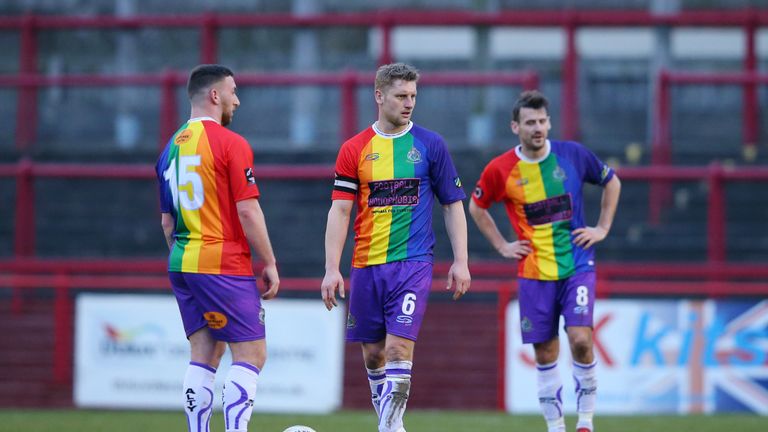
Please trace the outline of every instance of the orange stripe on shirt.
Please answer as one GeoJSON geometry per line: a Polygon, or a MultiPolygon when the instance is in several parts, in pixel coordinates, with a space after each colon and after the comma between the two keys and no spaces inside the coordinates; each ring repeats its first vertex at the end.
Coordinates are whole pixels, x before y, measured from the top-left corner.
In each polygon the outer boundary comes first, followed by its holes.
{"type": "MultiPolygon", "coordinates": [[[[371,240],[374,225],[372,209],[367,206],[358,205],[358,212],[361,212],[360,223],[356,230],[359,238],[365,238],[370,239],[366,242],[360,241],[356,241],[356,245],[354,253],[354,258],[353,267],[363,267],[367,266],[371,240]]],[[[358,179],[372,178],[373,164],[372,160],[365,160],[365,156],[372,151],[372,141],[369,140],[362,149],[359,155],[359,168],[358,179]]],[[[368,184],[361,181],[359,185],[358,196],[358,203],[367,203],[370,194],[370,190],[368,184]]]]}
{"type": "Polygon", "coordinates": [[[213,156],[207,134],[203,134],[198,145],[198,153],[201,157],[201,173],[206,200],[200,211],[201,224],[203,241],[206,246],[201,249],[198,264],[198,271],[208,273],[221,274],[221,263],[223,240],[222,222],[220,216],[220,210],[217,189],[215,160],[213,156]]]}

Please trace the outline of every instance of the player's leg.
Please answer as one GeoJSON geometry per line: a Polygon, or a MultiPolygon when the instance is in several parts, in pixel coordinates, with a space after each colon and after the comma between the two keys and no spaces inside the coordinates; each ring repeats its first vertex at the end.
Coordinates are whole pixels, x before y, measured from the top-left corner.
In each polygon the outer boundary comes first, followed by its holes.
{"type": "Polygon", "coordinates": [[[346,340],[350,342],[361,342],[363,357],[366,369],[371,395],[372,404],[378,417],[380,413],[380,397],[386,380],[384,348],[386,332],[384,320],[382,300],[383,294],[377,281],[374,277],[373,267],[353,268],[350,274],[350,285],[349,306],[346,335],[346,340]]]}
{"type": "Polygon", "coordinates": [[[404,432],[403,417],[410,393],[412,364],[415,341],[394,335],[388,334],[386,338],[386,363],[385,367],[386,373],[386,381],[381,396],[381,413],[379,423],[379,432],[404,432]]]}
{"type": "Polygon", "coordinates": [[[379,426],[380,432],[404,432],[403,417],[410,393],[413,352],[415,344],[426,309],[432,278],[432,263],[404,261],[387,264],[377,269],[387,292],[384,313],[387,332],[385,353],[386,359],[386,383],[381,398],[381,412],[379,426]]]}
{"type": "Polygon", "coordinates": [[[380,416],[380,398],[386,382],[386,370],[385,365],[386,361],[385,354],[385,340],[374,343],[361,343],[362,349],[363,357],[366,368],[371,395],[372,404],[378,417],[380,416]]]}
{"type": "Polygon", "coordinates": [[[228,342],[233,356],[233,363],[224,381],[223,398],[226,432],[245,432],[251,416],[260,371],[266,361],[265,327],[264,323],[265,317],[255,279],[254,277],[199,274],[188,274],[187,279],[202,307],[209,331],[215,340],[228,342]]]}
{"type": "Polygon", "coordinates": [[[597,382],[595,370],[596,363],[593,351],[593,315],[595,295],[595,272],[588,272],[575,275],[568,279],[563,289],[563,314],[566,325],[572,357],[574,361],[573,368],[578,415],[577,432],[591,432],[593,428],[593,420],[597,387],[597,382]]]}
{"type": "Polygon", "coordinates": [[[183,323],[191,348],[191,358],[184,377],[183,390],[184,410],[188,420],[188,428],[190,432],[208,432],[212,408],[215,373],[224,351],[224,344],[215,340],[208,329],[201,310],[182,274],[173,272],[170,276],[171,284],[177,300],[183,323]]]}
{"type": "Polygon", "coordinates": [[[523,343],[533,343],[537,370],[537,383],[539,404],[546,422],[549,432],[560,432],[565,430],[565,426],[562,405],[562,382],[557,365],[559,350],[558,328],[560,311],[557,300],[557,284],[553,282],[519,278],[519,296],[521,329],[523,343]]]}
{"type": "Polygon", "coordinates": [[[223,395],[225,426],[227,432],[246,432],[251,415],[260,372],[266,362],[266,344],[264,339],[229,343],[233,358],[233,362],[225,379],[223,395]]]}

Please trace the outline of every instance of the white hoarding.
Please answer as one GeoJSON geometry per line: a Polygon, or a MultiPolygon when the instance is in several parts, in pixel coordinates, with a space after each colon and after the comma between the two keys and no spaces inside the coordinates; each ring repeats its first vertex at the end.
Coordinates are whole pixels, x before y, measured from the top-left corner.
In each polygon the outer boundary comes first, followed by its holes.
{"type": "MultiPolygon", "coordinates": [[[[189,347],[185,337],[175,299],[168,295],[148,295],[80,294],[76,302],[74,399],[77,406],[94,407],[154,409],[179,409],[183,406],[182,381],[189,359],[189,347]]],[[[266,314],[268,360],[260,376],[254,407],[258,412],[289,412],[324,413],[340,408],[342,393],[343,340],[345,316],[340,308],[328,312],[320,300],[274,299],[263,303],[266,314]]],[[[227,352],[217,373],[216,394],[221,394],[221,386],[232,359],[227,352]]]]}
{"type": "MultiPolygon", "coordinates": [[[[597,411],[601,413],[623,414],[636,413],[703,413],[741,411],[768,414],[768,301],[662,300],[597,300],[594,320],[595,328],[594,337],[598,384],[597,411]]],[[[517,301],[507,307],[507,336],[505,381],[507,410],[516,413],[539,413],[533,348],[529,345],[522,345],[517,301]]],[[[564,386],[562,396],[566,412],[575,412],[575,397],[573,393],[572,364],[565,332],[560,330],[561,353],[558,364],[564,386]]]]}

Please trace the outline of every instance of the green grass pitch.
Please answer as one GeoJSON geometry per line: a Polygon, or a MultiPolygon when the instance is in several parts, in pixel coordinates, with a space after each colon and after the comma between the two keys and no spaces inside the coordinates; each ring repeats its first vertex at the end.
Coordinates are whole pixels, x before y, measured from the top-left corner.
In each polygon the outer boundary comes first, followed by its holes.
{"type": "MultiPolygon", "coordinates": [[[[186,431],[186,421],[182,413],[169,412],[74,410],[50,410],[2,409],[0,413],[0,431],[49,432],[147,432],[186,431]]],[[[596,432],[642,432],[665,431],[725,432],[768,432],[768,418],[754,415],[672,416],[647,415],[643,416],[602,416],[595,420],[596,432]]],[[[472,411],[462,412],[412,410],[406,413],[406,425],[409,432],[546,432],[544,420],[538,416],[509,415],[504,413],[472,411]]],[[[250,432],[281,432],[290,425],[300,424],[311,426],[319,432],[376,432],[376,426],[372,411],[343,411],[329,415],[253,414],[249,428],[250,432]]],[[[216,411],[211,423],[211,432],[224,432],[222,412],[216,411]]],[[[569,416],[567,423],[569,432],[575,429],[575,418],[569,416]]]]}

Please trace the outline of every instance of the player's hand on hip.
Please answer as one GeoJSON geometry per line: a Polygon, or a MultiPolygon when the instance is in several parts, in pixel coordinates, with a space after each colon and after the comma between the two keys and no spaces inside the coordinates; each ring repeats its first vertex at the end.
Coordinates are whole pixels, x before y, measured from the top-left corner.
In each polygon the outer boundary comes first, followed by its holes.
{"type": "Polygon", "coordinates": [[[274,264],[265,266],[263,270],[261,275],[264,285],[268,289],[261,295],[262,299],[267,300],[274,298],[277,294],[279,289],[279,285],[280,281],[276,265],[274,264]]]}
{"type": "Polygon", "coordinates": [[[321,285],[321,293],[324,304],[329,311],[334,307],[339,306],[336,297],[337,288],[341,298],[345,298],[344,279],[338,270],[327,270],[321,285]]]}
{"type": "Polygon", "coordinates": [[[471,282],[471,278],[467,263],[458,263],[454,262],[450,268],[448,273],[446,290],[451,290],[452,286],[455,290],[453,296],[454,301],[460,298],[469,290],[471,282]]]}
{"type": "Polygon", "coordinates": [[[509,259],[515,259],[519,260],[522,259],[529,254],[533,252],[532,248],[530,246],[530,240],[517,240],[519,241],[509,242],[505,243],[502,247],[497,250],[502,257],[509,259]]]}
{"type": "Polygon", "coordinates": [[[596,243],[601,241],[606,238],[608,232],[604,229],[599,227],[582,227],[574,230],[570,233],[574,236],[573,241],[574,244],[585,249],[590,247],[596,243]]]}

